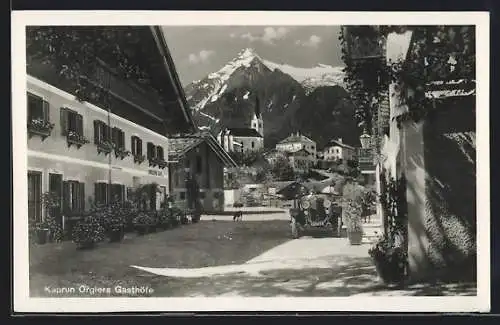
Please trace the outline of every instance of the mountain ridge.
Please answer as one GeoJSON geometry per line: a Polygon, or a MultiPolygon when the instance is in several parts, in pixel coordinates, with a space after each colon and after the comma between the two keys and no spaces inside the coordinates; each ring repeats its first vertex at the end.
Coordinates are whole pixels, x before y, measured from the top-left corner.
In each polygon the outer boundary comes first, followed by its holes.
{"type": "Polygon", "coordinates": [[[350,122],[354,120],[354,110],[348,105],[343,104],[348,95],[343,86],[343,68],[320,64],[310,69],[293,67],[285,64],[279,64],[264,60],[251,48],[245,48],[238,52],[237,56],[217,71],[210,73],[204,78],[185,86],[186,97],[192,109],[194,118],[201,129],[216,132],[224,127],[248,127],[254,111],[254,98],[258,96],[264,121],[264,143],[267,148],[272,147],[292,132],[300,131],[305,135],[309,134],[319,139],[318,146],[322,146],[328,137],[344,137],[347,143],[354,145],[351,134],[357,133],[350,127],[350,122]],[[350,116],[350,120],[343,119],[343,125],[334,120],[340,116],[350,116]],[[309,116],[315,116],[315,123],[306,122],[309,116]],[[343,110],[342,114],[334,114],[333,110],[343,110]],[[316,129],[326,131],[324,135],[317,133],[316,129]],[[329,126],[324,129],[322,125],[329,126]]]}

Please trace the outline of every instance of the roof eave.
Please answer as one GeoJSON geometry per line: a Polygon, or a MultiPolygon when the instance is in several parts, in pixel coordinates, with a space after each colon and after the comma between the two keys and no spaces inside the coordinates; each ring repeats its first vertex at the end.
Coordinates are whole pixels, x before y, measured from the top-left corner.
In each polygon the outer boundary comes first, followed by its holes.
{"type": "Polygon", "coordinates": [[[174,67],[174,63],[170,52],[167,45],[163,32],[159,26],[150,26],[151,32],[157,46],[158,50],[163,58],[163,64],[176,93],[178,101],[184,117],[186,121],[190,127],[192,132],[198,129],[193,119],[182,87],[177,73],[174,67]]]}

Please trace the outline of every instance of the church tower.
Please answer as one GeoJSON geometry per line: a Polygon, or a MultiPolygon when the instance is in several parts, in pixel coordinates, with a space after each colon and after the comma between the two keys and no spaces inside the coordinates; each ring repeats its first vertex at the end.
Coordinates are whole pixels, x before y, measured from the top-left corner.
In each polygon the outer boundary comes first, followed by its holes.
{"type": "Polygon", "coordinates": [[[256,95],[255,100],[254,114],[251,121],[251,128],[256,130],[258,133],[264,137],[263,121],[262,114],[260,108],[260,103],[258,95],[256,95]]]}

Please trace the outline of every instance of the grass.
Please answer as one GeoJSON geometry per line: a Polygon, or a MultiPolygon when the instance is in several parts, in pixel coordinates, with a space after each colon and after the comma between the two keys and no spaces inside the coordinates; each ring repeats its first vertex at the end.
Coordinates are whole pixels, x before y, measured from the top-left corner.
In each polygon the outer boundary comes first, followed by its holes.
{"type": "MultiPolygon", "coordinates": [[[[121,296],[121,294],[113,292],[79,294],[78,289],[82,286],[93,288],[112,288],[116,286],[131,287],[151,287],[155,293],[149,294],[139,294],[139,296],[158,295],[182,295],[182,288],[188,286],[186,282],[205,281],[196,279],[172,279],[144,273],[129,266],[136,265],[151,267],[200,267],[233,264],[240,264],[290,239],[288,222],[279,220],[258,222],[205,221],[165,231],[143,236],[128,233],[122,243],[101,243],[97,248],[90,250],[77,250],[75,244],[67,242],[30,247],[30,292],[32,296],[54,296],[49,291],[56,288],[76,288],[76,293],[57,293],[55,296],[121,296]]],[[[127,292],[127,296],[135,295],[127,292]]]]}

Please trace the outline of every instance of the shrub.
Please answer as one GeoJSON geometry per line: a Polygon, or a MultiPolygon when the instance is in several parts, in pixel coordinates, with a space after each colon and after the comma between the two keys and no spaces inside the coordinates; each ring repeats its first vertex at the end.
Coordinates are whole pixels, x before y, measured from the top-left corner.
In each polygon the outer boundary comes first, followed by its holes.
{"type": "Polygon", "coordinates": [[[139,214],[133,219],[133,223],[135,228],[140,227],[152,227],[156,226],[157,222],[156,218],[150,213],[143,212],[139,212],[139,214]]]}
{"type": "Polygon", "coordinates": [[[384,236],[377,241],[374,246],[369,249],[369,254],[374,262],[379,275],[386,284],[401,284],[404,280],[406,273],[406,262],[407,260],[405,251],[401,241],[399,242],[392,240],[389,236],[384,236]]]}
{"type": "Polygon", "coordinates": [[[90,216],[79,222],[73,227],[72,237],[73,235],[73,240],[80,248],[91,247],[95,244],[103,240],[104,240],[105,229],[101,224],[101,219],[93,216],[90,216]]]}
{"type": "Polygon", "coordinates": [[[348,233],[349,232],[362,232],[363,230],[361,215],[362,211],[361,205],[355,201],[350,200],[345,203],[344,209],[345,211],[345,220],[348,233]]]}

